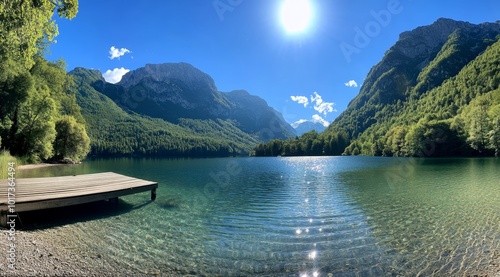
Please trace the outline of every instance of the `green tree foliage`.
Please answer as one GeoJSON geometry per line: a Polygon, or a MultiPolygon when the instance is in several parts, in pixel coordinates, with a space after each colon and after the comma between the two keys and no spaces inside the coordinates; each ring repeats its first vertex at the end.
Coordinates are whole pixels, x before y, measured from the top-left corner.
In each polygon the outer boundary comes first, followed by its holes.
{"type": "MultiPolygon", "coordinates": [[[[0,164],[7,165],[13,162],[17,166],[21,165],[21,161],[11,155],[10,154],[9,152],[4,150],[0,150],[0,164]]],[[[7,179],[9,176],[8,166],[0,166],[0,180],[3,179],[7,179]]]]}
{"type": "Polygon", "coordinates": [[[27,100],[30,93],[33,94],[34,86],[34,81],[32,77],[29,73],[25,73],[15,76],[9,76],[5,78],[3,83],[0,84],[0,97],[1,101],[0,110],[0,121],[2,122],[0,131],[0,135],[2,138],[3,148],[9,149],[15,141],[15,136],[19,129],[19,110],[22,104],[27,100]]]}
{"type": "Polygon", "coordinates": [[[493,153],[498,156],[499,152],[500,136],[500,89],[496,90],[478,97],[471,101],[469,105],[463,108],[461,113],[457,117],[457,129],[461,131],[464,135],[468,144],[475,150],[481,153],[493,153]]]}
{"type": "MultiPolygon", "coordinates": [[[[1,147],[8,150],[13,154],[26,157],[28,161],[35,162],[53,158],[54,152],[54,142],[56,135],[56,122],[64,122],[68,116],[72,116],[78,135],[68,136],[74,139],[74,148],[85,149],[89,142],[85,140],[86,134],[84,126],[85,122],[76,103],[75,95],[71,93],[72,79],[65,73],[65,65],[63,61],[52,63],[45,60],[42,56],[48,44],[53,41],[58,32],[56,23],[52,18],[55,11],[62,17],[71,19],[76,15],[78,8],[78,0],[38,0],[34,1],[12,0],[10,1],[0,1],[0,64],[0,137],[1,147]]],[[[84,157],[83,151],[78,151],[78,158],[84,157]]],[[[60,137],[66,134],[57,134],[60,137]]]]}
{"type": "MultiPolygon", "coordinates": [[[[46,160],[53,157],[53,145],[56,135],[56,123],[61,117],[72,116],[78,123],[82,132],[82,136],[86,137],[85,123],[78,107],[75,96],[70,90],[72,80],[65,72],[62,62],[51,63],[39,58],[35,58],[36,62],[28,74],[19,76],[19,86],[14,86],[15,90],[8,93],[6,99],[13,95],[20,94],[27,95],[18,104],[9,106],[10,110],[6,111],[4,136],[6,139],[4,144],[13,154],[28,157],[30,161],[46,160]]],[[[74,147],[84,149],[87,141],[81,139],[77,141],[83,145],[74,147]]],[[[85,157],[79,154],[74,157],[85,157]]]]}
{"type": "Polygon", "coordinates": [[[405,152],[406,152],[405,147],[405,142],[404,140],[407,134],[407,129],[402,126],[395,126],[388,131],[386,135],[386,141],[385,146],[383,151],[384,155],[389,156],[404,156],[405,152]]]}
{"type": "Polygon", "coordinates": [[[55,137],[55,130],[54,119],[56,115],[55,102],[50,96],[48,87],[43,86],[38,89],[30,91],[27,100],[20,105],[18,115],[15,121],[18,121],[17,131],[13,135],[13,145],[11,145],[11,150],[16,155],[27,156],[29,160],[35,162],[41,159],[47,159],[51,157],[53,153],[52,143],[55,137]]]}
{"type": "Polygon", "coordinates": [[[340,131],[334,134],[327,134],[329,135],[318,134],[315,130],[302,134],[302,136],[286,140],[276,139],[266,143],[261,143],[254,148],[254,155],[259,156],[309,156],[332,155],[341,155],[349,142],[348,134],[344,131],[340,131]]]}
{"type": "Polygon", "coordinates": [[[66,115],[62,117],[56,122],[55,127],[57,134],[54,144],[55,157],[60,159],[65,158],[70,158],[74,160],[80,160],[88,154],[90,150],[90,140],[87,134],[85,129],[85,125],[77,122],[73,116],[66,115]]]}
{"type": "Polygon", "coordinates": [[[455,156],[468,154],[468,149],[465,145],[457,132],[451,128],[451,120],[428,120],[428,118],[424,118],[417,123],[413,125],[405,138],[406,149],[405,156],[428,157],[434,157],[455,156]]]}
{"type": "Polygon", "coordinates": [[[489,133],[489,148],[494,151],[496,157],[500,156],[500,101],[497,100],[497,104],[491,108],[488,114],[491,120],[491,130],[489,133]]]}
{"type": "Polygon", "coordinates": [[[467,138],[467,142],[471,145],[472,148],[481,152],[485,150],[489,143],[489,131],[491,130],[490,123],[487,112],[489,102],[483,98],[473,100],[467,107],[463,113],[462,116],[464,120],[466,133],[468,134],[467,138]]]}
{"type": "Polygon", "coordinates": [[[16,67],[20,67],[29,71],[35,62],[34,59],[36,55],[45,50],[45,46],[49,43],[53,41],[58,34],[58,29],[56,24],[52,17],[56,9],[60,17],[71,19],[76,16],[78,9],[78,0],[71,0],[2,0],[0,3],[0,36],[2,39],[0,43],[0,54],[2,61],[15,61],[16,67]]]}
{"type": "Polygon", "coordinates": [[[61,17],[71,19],[75,17],[78,11],[78,1],[76,0],[52,0],[48,2],[50,2],[56,6],[58,14],[61,17]]]}

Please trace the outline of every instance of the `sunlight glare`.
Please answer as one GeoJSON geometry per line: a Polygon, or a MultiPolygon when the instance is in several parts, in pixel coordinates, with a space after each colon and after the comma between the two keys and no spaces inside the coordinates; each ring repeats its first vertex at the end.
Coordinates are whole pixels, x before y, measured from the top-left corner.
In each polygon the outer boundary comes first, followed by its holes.
{"type": "Polygon", "coordinates": [[[289,33],[297,33],[305,31],[309,25],[312,15],[312,11],[311,6],[309,0],[284,0],[281,9],[281,21],[285,29],[289,33]]]}

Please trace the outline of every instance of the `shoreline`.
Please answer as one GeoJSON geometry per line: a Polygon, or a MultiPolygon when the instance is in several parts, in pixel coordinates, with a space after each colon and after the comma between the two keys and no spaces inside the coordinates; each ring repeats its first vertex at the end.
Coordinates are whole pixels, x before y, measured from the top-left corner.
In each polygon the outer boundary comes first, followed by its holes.
{"type": "Polygon", "coordinates": [[[25,170],[42,168],[49,167],[59,166],[70,165],[76,165],[74,164],[66,164],[60,163],[52,164],[46,163],[42,163],[40,164],[31,164],[21,165],[17,166],[17,169],[20,170],[25,170]]]}

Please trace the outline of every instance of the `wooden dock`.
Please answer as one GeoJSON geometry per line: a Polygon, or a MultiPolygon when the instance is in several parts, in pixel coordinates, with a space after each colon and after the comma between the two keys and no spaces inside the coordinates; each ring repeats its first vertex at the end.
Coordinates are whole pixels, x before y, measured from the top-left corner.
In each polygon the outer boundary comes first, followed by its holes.
{"type": "Polygon", "coordinates": [[[147,191],[151,191],[151,200],[155,200],[158,184],[155,182],[134,178],[111,172],[104,173],[90,174],[72,176],[37,178],[32,178],[16,179],[14,197],[8,197],[8,192],[9,184],[8,180],[0,180],[0,226],[7,227],[7,217],[12,218],[12,214],[9,208],[13,208],[15,213],[61,207],[80,204],[104,200],[116,200],[121,196],[147,191]],[[15,204],[10,206],[12,199],[15,199],[15,204]]]}

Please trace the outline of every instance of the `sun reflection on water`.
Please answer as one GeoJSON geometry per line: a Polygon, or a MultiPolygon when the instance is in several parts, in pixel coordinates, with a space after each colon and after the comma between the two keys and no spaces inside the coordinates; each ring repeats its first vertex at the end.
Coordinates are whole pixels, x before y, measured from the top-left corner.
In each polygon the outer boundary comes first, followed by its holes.
{"type": "MultiPolygon", "coordinates": [[[[180,205],[170,209],[159,208],[156,203],[132,210],[123,215],[102,218],[67,226],[68,230],[56,237],[58,241],[74,240],[75,233],[83,253],[99,250],[104,260],[112,260],[125,267],[171,270],[173,275],[226,276],[417,276],[420,271],[426,276],[461,276],[473,275],[489,264],[489,257],[496,255],[500,240],[499,210],[500,188],[497,184],[499,163],[491,160],[491,168],[470,168],[466,165],[441,166],[439,174],[431,174],[424,165],[414,170],[420,174],[417,179],[390,188],[381,172],[388,166],[393,166],[398,160],[375,159],[376,163],[367,158],[373,168],[360,166],[366,158],[327,158],[323,159],[288,158],[284,159],[241,159],[241,166],[249,169],[231,179],[231,185],[224,187],[220,194],[204,202],[193,202],[193,192],[203,191],[208,169],[217,173],[217,160],[185,162],[190,171],[164,170],[179,165],[179,160],[162,166],[158,198],[163,199],[178,195],[180,205]],[[96,241],[95,237],[110,238],[96,241]],[[178,179],[171,177],[178,172],[178,179]]],[[[144,193],[121,198],[120,203],[138,205],[144,203],[144,193]]],[[[119,172],[125,166],[116,162],[109,165],[112,170],[119,172]]],[[[131,175],[147,178],[139,170],[131,175]]],[[[226,160],[220,160],[221,168],[225,168],[226,160]]]]}

